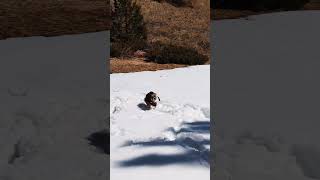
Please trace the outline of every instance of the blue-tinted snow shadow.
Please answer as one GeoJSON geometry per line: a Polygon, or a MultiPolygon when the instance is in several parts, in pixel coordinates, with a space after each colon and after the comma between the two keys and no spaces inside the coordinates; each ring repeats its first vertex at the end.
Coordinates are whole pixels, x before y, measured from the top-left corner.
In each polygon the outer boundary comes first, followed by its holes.
{"type": "Polygon", "coordinates": [[[181,137],[174,140],[170,140],[163,138],[157,138],[147,141],[129,141],[125,143],[122,147],[133,146],[138,146],[141,148],[148,147],[171,146],[184,147],[184,152],[177,154],[161,154],[161,152],[152,154],[148,154],[137,157],[119,162],[119,166],[123,167],[146,166],[161,166],[175,164],[201,164],[209,167],[209,156],[210,150],[204,146],[210,145],[210,139],[201,139],[193,138],[191,134],[197,133],[206,134],[204,133],[210,134],[210,121],[202,121],[200,122],[184,123],[180,126],[184,127],[177,131],[172,128],[167,129],[177,135],[181,133],[186,133],[190,134],[190,137],[186,136],[181,137]]]}
{"type": "Polygon", "coordinates": [[[209,152],[203,153],[192,151],[188,151],[188,152],[177,154],[165,154],[167,155],[159,154],[149,154],[130,159],[128,160],[122,161],[118,164],[122,167],[126,167],[143,166],[160,166],[176,164],[199,164],[199,163],[203,164],[208,165],[209,160],[208,156],[209,152]]]}
{"type": "Polygon", "coordinates": [[[200,121],[198,122],[184,123],[182,124],[183,128],[179,129],[181,130],[176,131],[172,128],[169,128],[169,131],[173,132],[174,134],[185,133],[191,132],[205,134],[209,134],[210,132],[210,122],[208,121],[200,121]]]}

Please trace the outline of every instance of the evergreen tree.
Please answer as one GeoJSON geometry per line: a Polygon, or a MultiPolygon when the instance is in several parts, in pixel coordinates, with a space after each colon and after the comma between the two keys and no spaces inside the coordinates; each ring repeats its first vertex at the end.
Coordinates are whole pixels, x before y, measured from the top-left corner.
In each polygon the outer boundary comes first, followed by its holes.
{"type": "Polygon", "coordinates": [[[114,0],[114,7],[112,10],[112,20],[111,37],[111,41],[113,42],[120,41],[124,43],[127,42],[133,42],[133,41],[137,43],[141,42],[142,44],[146,39],[146,31],[143,16],[142,16],[140,8],[134,1],[130,0],[114,0]]]}

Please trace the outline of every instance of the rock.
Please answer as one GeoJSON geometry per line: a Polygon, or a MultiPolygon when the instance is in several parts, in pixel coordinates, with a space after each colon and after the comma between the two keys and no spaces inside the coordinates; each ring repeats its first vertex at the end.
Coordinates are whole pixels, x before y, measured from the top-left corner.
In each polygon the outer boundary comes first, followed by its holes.
{"type": "Polygon", "coordinates": [[[136,53],[135,51],[133,55],[136,57],[141,57],[139,58],[145,57],[147,53],[146,52],[141,50],[137,50],[136,53]]]}

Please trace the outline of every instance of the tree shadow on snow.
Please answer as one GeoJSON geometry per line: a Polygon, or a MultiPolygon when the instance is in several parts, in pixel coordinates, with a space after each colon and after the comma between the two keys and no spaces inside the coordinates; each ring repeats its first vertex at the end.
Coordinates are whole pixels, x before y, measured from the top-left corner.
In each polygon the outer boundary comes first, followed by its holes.
{"type": "Polygon", "coordinates": [[[172,132],[176,135],[180,133],[193,133],[191,132],[205,134],[210,133],[210,122],[206,121],[198,121],[200,122],[184,123],[183,124],[183,128],[177,131],[174,130],[174,128],[169,128],[168,130],[172,132]]]}
{"type": "Polygon", "coordinates": [[[210,134],[210,121],[200,121],[202,122],[184,123],[180,126],[184,127],[177,131],[172,128],[167,129],[177,135],[181,133],[186,133],[191,135],[189,136],[178,136],[173,140],[169,140],[165,138],[159,138],[153,139],[149,141],[129,141],[125,143],[122,147],[132,146],[147,147],[175,146],[179,147],[183,147],[185,151],[183,153],[175,154],[159,154],[161,153],[148,154],[137,157],[119,162],[119,166],[123,167],[144,166],[161,166],[173,164],[202,164],[209,167],[209,156],[210,150],[205,147],[210,145],[210,139],[197,138],[196,136],[192,136],[196,133],[205,134],[210,134]]]}
{"type": "Polygon", "coordinates": [[[107,130],[103,130],[101,131],[95,132],[91,134],[86,138],[89,142],[90,145],[95,146],[97,150],[101,152],[106,154],[110,154],[110,134],[107,130]]]}
{"type": "MultiPolygon", "coordinates": [[[[119,165],[122,167],[145,166],[161,166],[173,164],[195,164],[199,162],[202,163],[199,159],[199,155],[201,156],[200,152],[199,154],[193,151],[183,153],[179,154],[170,154],[166,155],[156,154],[150,154],[138,157],[128,160],[120,162],[119,165]]],[[[209,158],[204,156],[205,155],[204,153],[202,158],[209,158]]]]}

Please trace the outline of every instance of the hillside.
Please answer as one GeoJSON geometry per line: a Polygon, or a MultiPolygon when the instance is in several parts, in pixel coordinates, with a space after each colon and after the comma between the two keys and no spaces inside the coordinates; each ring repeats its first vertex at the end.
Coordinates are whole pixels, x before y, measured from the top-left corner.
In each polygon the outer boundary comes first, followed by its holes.
{"type": "Polygon", "coordinates": [[[192,7],[177,7],[169,3],[164,2],[160,3],[156,1],[152,0],[138,0],[137,2],[141,7],[144,18],[147,25],[148,37],[148,42],[154,42],[159,41],[163,43],[171,43],[177,45],[192,47],[196,49],[201,53],[208,55],[210,54],[209,32],[210,26],[210,14],[209,1],[205,0],[192,0],[192,7]]]}
{"type": "MultiPolygon", "coordinates": [[[[147,35],[147,40],[150,45],[156,42],[166,45],[171,45],[194,49],[199,53],[209,58],[210,56],[210,44],[209,40],[210,24],[210,10],[209,1],[205,0],[191,0],[191,6],[177,6],[164,0],[160,2],[153,0],[137,0],[137,4],[141,7],[142,14],[146,23],[147,35]]],[[[111,70],[113,73],[130,72],[154,70],[166,69],[170,68],[181,67],[181,65],[169,64],[162,65],[143,61],[143,59],[131,58],[125,57],[127,58],[111,58],[111,70]],[[128,66],[128,64],[139,64],[139,66],[128,66]],[[133,63],[129,63],[132,59],[133,63]]]]}
{"type": "MultiPolygon", "coordinates": [[[[269,13],[273,13],[276,11],[260,11],[256,12],[251,10],[245,10],[227,9],[211,9],[211,19],[214,20],[233,19],[241,18],[243,17],[247,17],[251,15],[255,15],[269,13]]],[[[313,2],[312,0],[304,6],[301,10],[320,10],[320,1],[314,0],[313,2]]]]}
{"type": "Polygon", "coordinates": [[[76,34],[81,33],[102,31],[110,29],[109,1],[103,0],[63,0],[65,1],[53,0],[33,1],[29,0],[25,1],[17,0],[2,0],[0,3],[0,39],[3,39],[13,37],[40,36],[53,36],[65,34],[76,34]]]}

